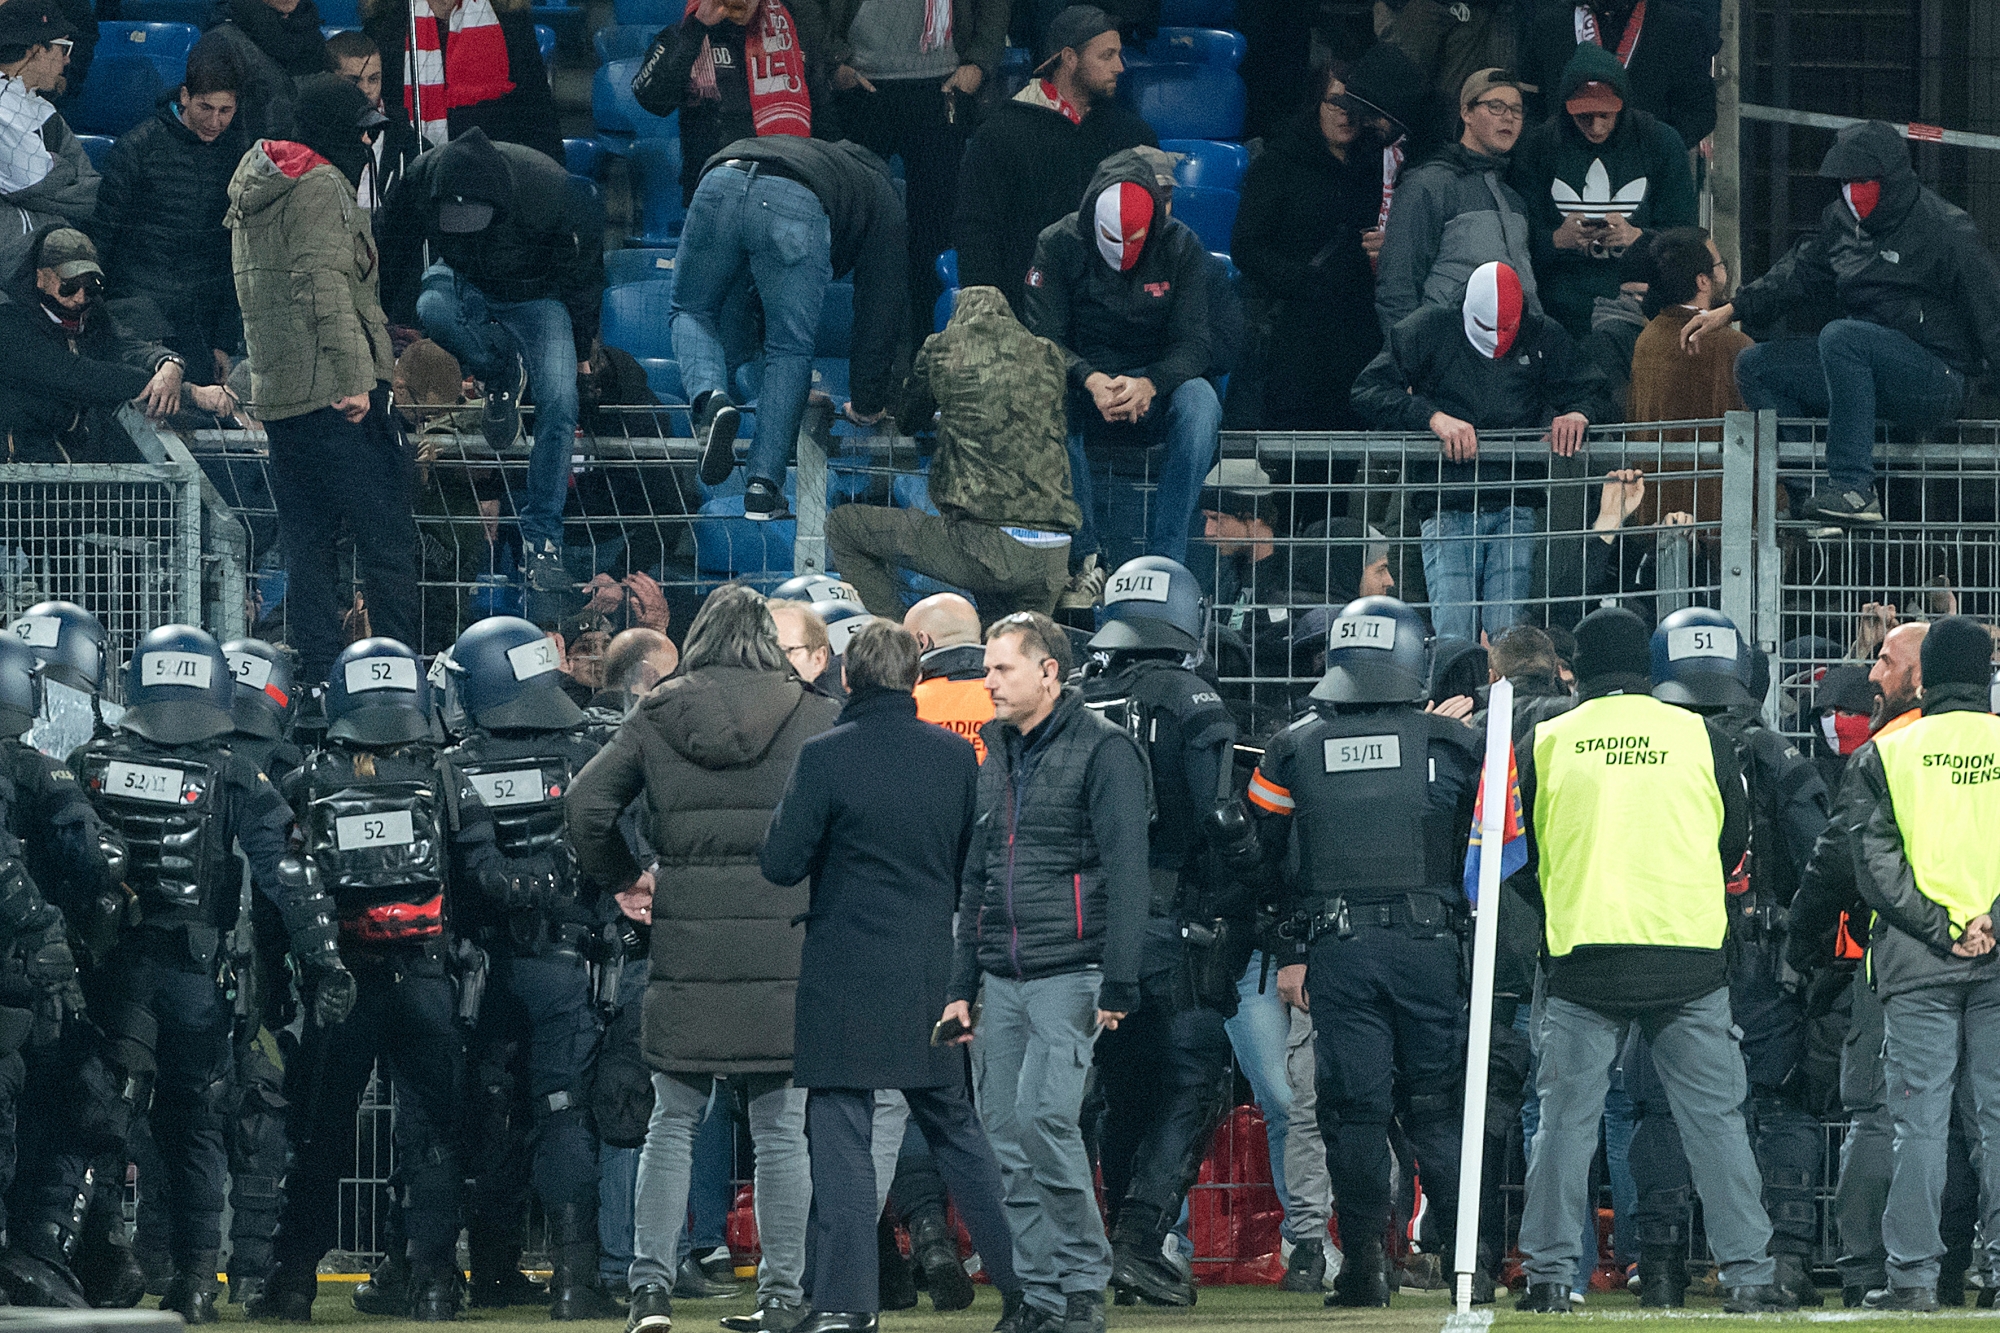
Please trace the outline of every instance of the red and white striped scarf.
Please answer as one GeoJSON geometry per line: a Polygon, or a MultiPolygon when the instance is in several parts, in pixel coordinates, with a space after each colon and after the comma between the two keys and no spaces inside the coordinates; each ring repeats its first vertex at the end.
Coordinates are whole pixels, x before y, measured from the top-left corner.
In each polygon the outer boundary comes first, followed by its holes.
{"type": "MultiPolygon", "coordinates": [[[[745,39],[746,78],[755,134],[759,137],[774,135],[812,136],[811,103],[806,89],[805,60],[790,13],[780,0],[764,0],[748,27],[745,39]]],[[[719,100],[710,41],[706,36],[690,74],[691,91],[697,99],[719,100]]],[[[693,15],[699,0],[687,0],[686,15],[693,15]]]]}
{"type": "Polygon", "coordinates": [[[953,0],[925,0],[925,23],[920,42],[920,52],[927,53],[945,48],[952,44],[953,0]]]}
{"type": "Polygon", "coordinates": [[[494,100],[513,90],[505,41],[491,0],[459,0],[449,18],[450,48],[443,50],[436,16],[422,0],[412,0],[413,49],[409,63],[415,76],[404,81],[405,106],[427,146],[440,146],[448,140],[447,119],[449,110],[494,100]]]}

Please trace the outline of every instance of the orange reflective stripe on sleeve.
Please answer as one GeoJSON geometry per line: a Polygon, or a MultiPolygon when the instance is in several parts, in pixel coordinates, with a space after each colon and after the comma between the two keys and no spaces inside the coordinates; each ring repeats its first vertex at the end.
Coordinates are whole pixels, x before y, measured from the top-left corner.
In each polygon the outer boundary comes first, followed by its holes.
{"type": "Polygon", "coordinates": [[[1252,804],[1268,813],[1289,816],[1294,812],[1295,803],[1289,791],[1269,779],[1259,768],[1253,774],[1248,786],[1247,797],[1252,804]]]}

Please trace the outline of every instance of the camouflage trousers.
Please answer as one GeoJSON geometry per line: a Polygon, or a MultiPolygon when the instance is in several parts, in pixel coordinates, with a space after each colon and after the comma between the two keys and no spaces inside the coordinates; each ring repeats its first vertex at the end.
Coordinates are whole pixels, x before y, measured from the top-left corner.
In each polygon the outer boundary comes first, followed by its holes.
{"type": "Polygon", "coordinates": [[[826,537],[833,567],[857,589],[870,613],[900,620],[905,606],[898,570],[921,574],[964,591],[976,602],[982,621],[988,622],[1020,610],[1050,613],[1067,583],[1069,544],[1030,546],[990,524],[902,509],[848,503],[827,514],[826,537]]]}

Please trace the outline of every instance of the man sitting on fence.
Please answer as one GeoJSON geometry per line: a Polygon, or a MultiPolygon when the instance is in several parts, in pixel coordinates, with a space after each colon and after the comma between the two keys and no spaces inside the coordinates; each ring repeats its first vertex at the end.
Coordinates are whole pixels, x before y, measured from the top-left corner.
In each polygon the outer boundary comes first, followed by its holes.
{"type": "Polygon", "coordinates": [[[1698,352],[1702,337],[1738,318],[1757,326],[1806,301],[1834,299],[1845,312],[1818,332],[1817,340],[1787,339],[1747,348],[1737,359],[1736,379],[1750,408],[1775,408],[1782,417],[1828,417],[1825,454],[1831,486],[1803,503],[1803,517],[1835,524],[1879,524],[1883,517],[1875,488],[1873,449],[1877,418],[1920,429],[1956,419],[1965,402],[1969,377],[2000,361],[2000,268],[1982,247],[1974,219],[1917,182],[1906,145],[1889,124],[1873,121],[1843,129],[1819,167],[1819,175],[1841,181],[1841,198],[1824,209],[1818,229],[1734,298],[1689,320],[1681,340],[1690,353],[1698,352]]]}

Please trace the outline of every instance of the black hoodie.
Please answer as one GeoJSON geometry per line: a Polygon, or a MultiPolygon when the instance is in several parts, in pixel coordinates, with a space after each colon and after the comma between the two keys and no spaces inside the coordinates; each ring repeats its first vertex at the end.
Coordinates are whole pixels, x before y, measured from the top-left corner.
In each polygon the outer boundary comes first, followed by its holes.
{"type": "Polygon", "coordinates": [[[1958,371],[1975,376],[1987,365],[2000,366],[2000,269],[1982,245],[1972,218],[1916,181],[1905,142],[1888,124],[1873,121],[1841,129],[1818,174],[1838,180],[1875,179],[1881,182],[1880,198],[1864,223],[1842,198],[1823,210],[1816,234],[1798,243],[1761,278],[1741,290],[1734,300],[1736,314],[1747,324],[1767,323],[1788,307],[1833,297],[1847,316],[1902,332],[1958,371]]]}
{"type": "Polygon", "coordinates": [[[1153,382],[1161,411],[1176,388],[1207,371],[1213,357],[1207,253],[1193,230],[1168,216],[1171,188],[1158,186],[1153,166],[1135,149],[1107,157],[1094,175],[1078,210],[1043,230],[1025,284],[1023,321],[1032,332],[1056,343],[1065,353],[1071,385],[1079,391],[1092,373],[1143,375],[1153,382]],[[1091,231],[1097,199],[1106,190],[1130,181],[1153,193],[1155,217],[1136,264],[1128,271],[1114,271],[1101,257],[1091,231]]]}

